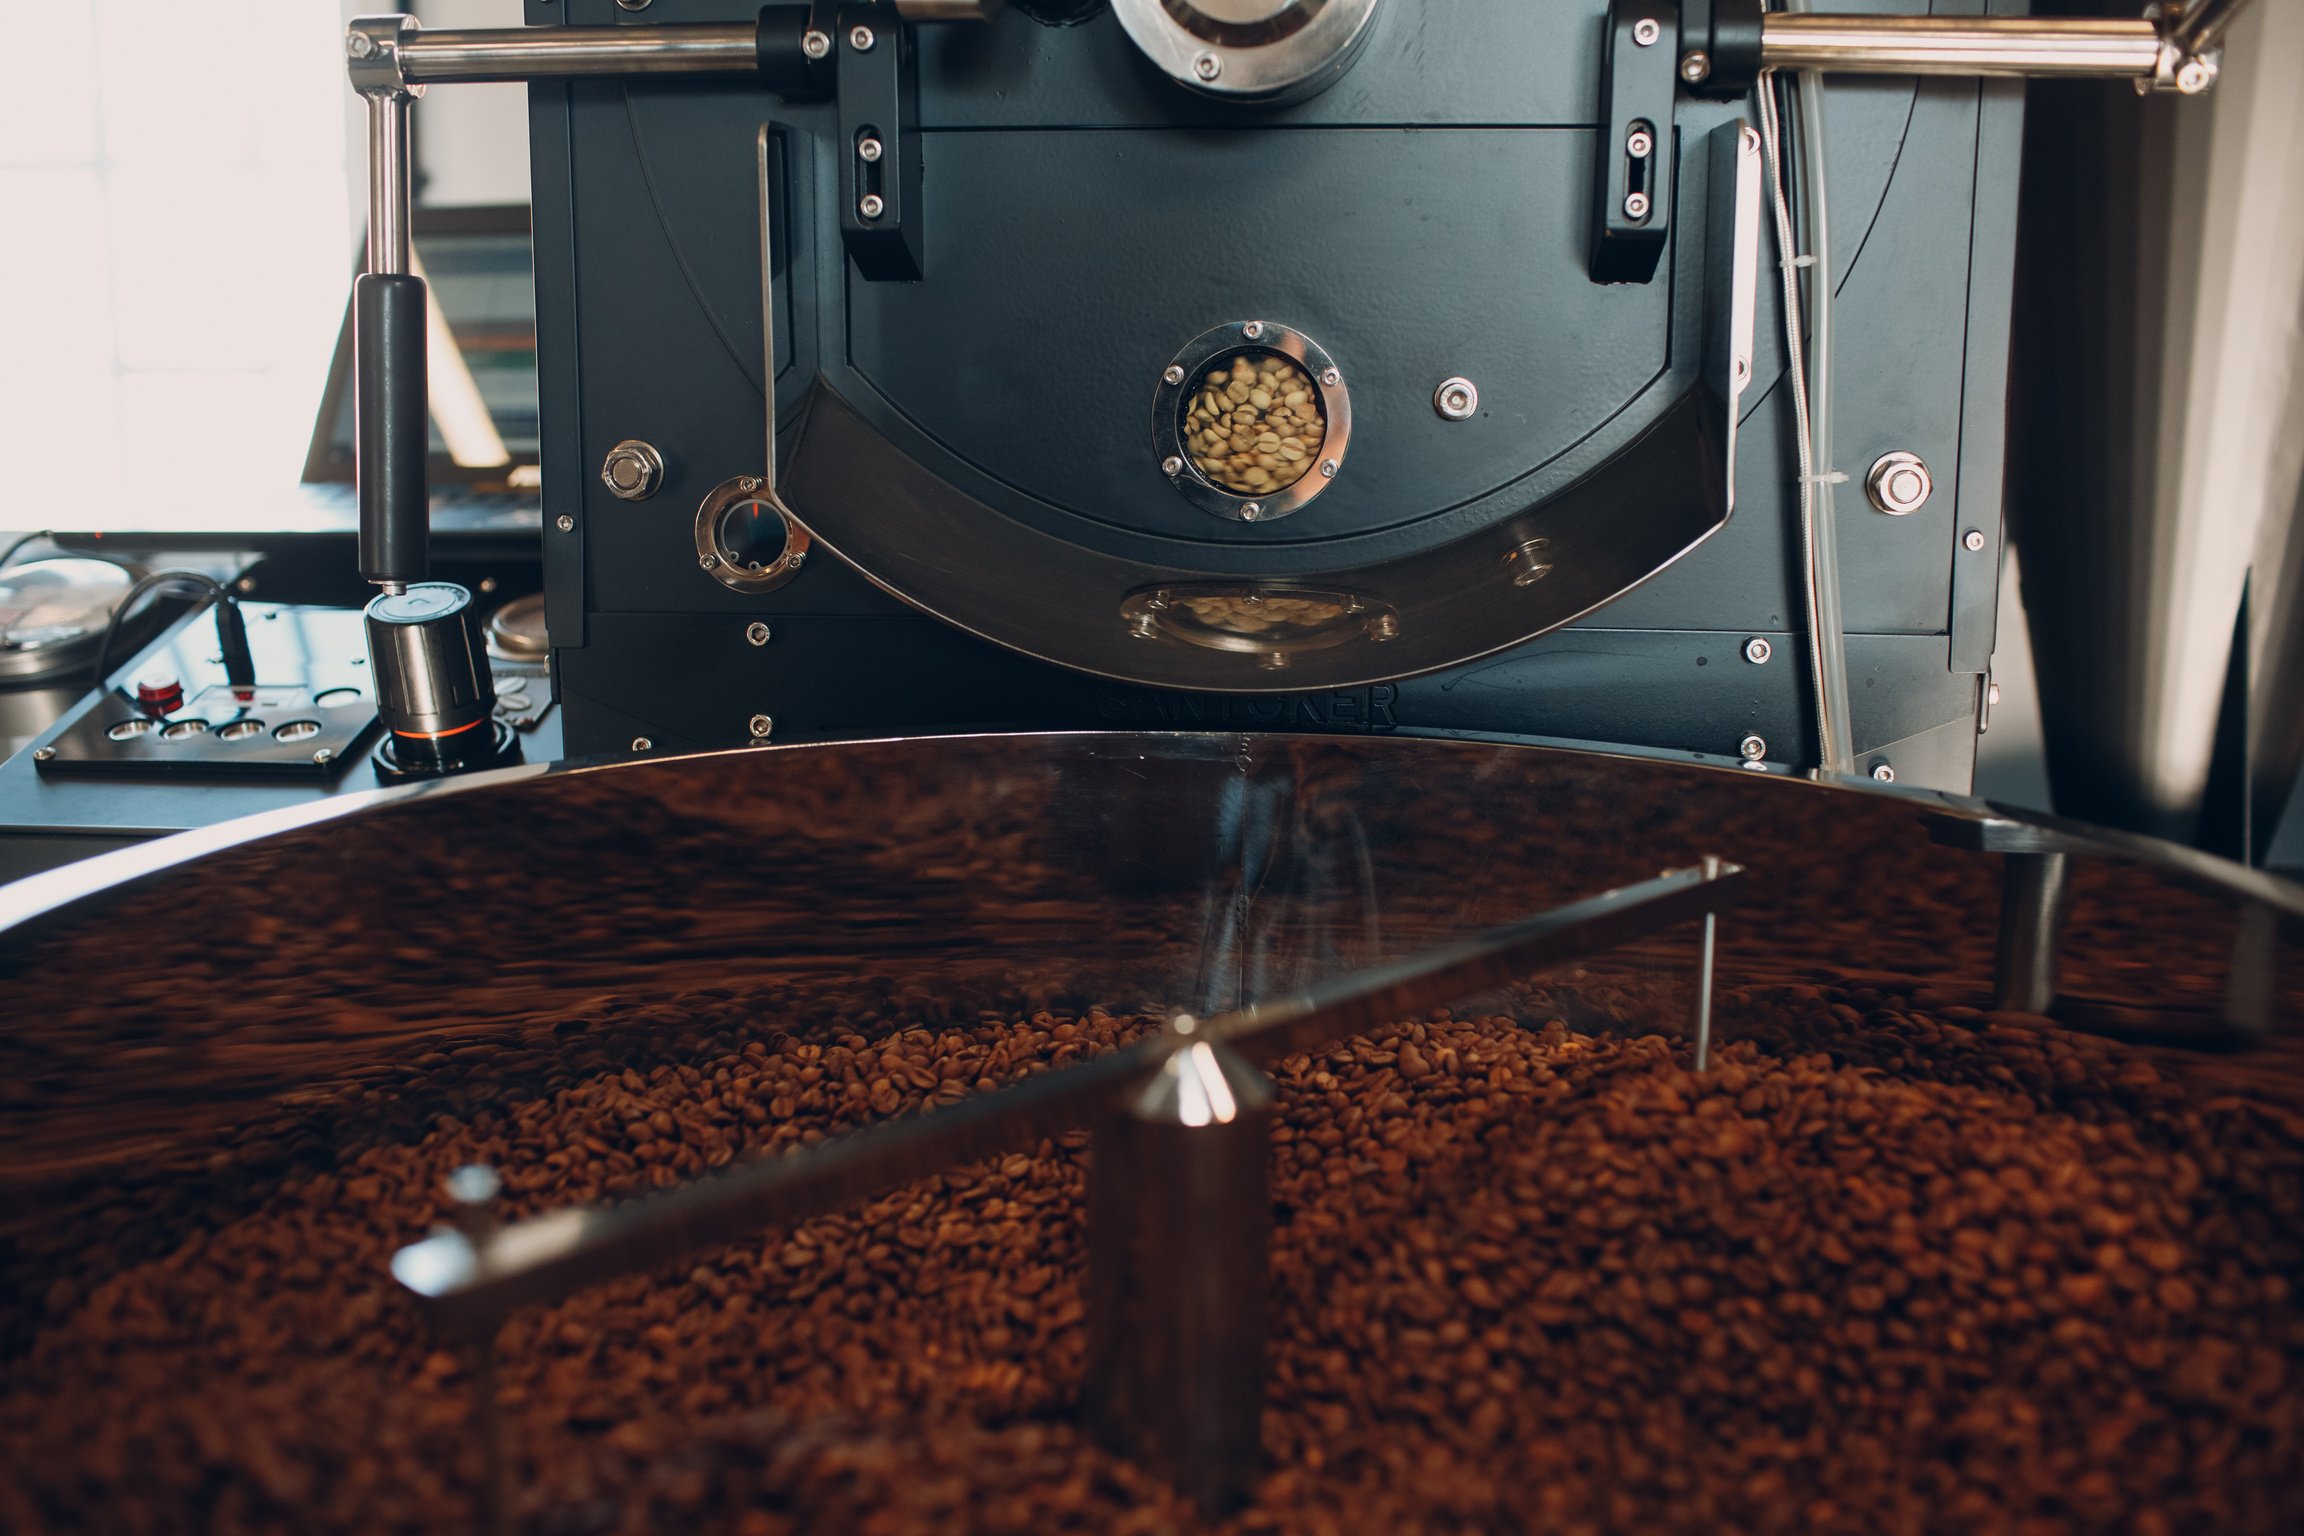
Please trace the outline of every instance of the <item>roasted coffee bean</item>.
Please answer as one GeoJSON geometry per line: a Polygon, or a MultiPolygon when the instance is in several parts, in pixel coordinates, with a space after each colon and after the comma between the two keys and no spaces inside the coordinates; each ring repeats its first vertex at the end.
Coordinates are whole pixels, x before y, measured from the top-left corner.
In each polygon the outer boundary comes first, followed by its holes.
{"type": "MultiPolygon", "coordinates": [[[[1715,1070],[1693,1074],[1684,1042],[1548,1020],[1544,985],[1518,989],[1519,1013],[1413,1019],[1278,1062],[1266,1477],[1230,1531],[2293,1531],[2304,1469],[2304,1131],[2290,1111],[2136,1051],[1976,1009],[1960,1023],[1885,980],[1745,987],[1722,994],[1715,1070]]],[[[412,1099],[494,1060],[491,1095],[322,1167],[274,1176],[216,1207],[165,1253],[61,1274],[0,1389],[0,1529],[418,1531],[466,1524],[479,1465],[467,1424],[472,1360],[428,1336],[385,1270],[391,1252],[449,1214],[441,1178],[472,1160],[501,1168],[511,1216],[647,1190],[734,1157],[773,1153],[1134,1040],[1155,1018],[1033,1005],[855,1004],[779,1016],[767,997],[731,1000],[726,1024],[645,1065],[569,1051],[514,1072],[496,1058],[421,1051],[405,1071],[412,1099]]],[[[1087,1139],[1075,1132],[515,1317],[496,1349],[521,1525],[530,1531],[1195,1530],[1197,1513],[1075,1427],[1086,1330],[1081,1210],[1087,1139]]]]}

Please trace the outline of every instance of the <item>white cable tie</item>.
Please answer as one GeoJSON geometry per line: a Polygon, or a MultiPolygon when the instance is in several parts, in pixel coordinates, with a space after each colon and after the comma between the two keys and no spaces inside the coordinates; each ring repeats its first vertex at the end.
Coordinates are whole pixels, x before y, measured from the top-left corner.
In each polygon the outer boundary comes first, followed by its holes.
{"type": "Polygon", "coordinates": [[[1801,483],[1836,486],[1849,483],[1851,477],[1845,472],[1834,470],[1821,473],[1813,473],[1797,477],[1801,483]]]}
{"type": "Polygon", "coordinates": [[[1796,267],[1801,268],[1813,267],[1816,263],[1815,255],[1804,253],[1793,258],[1791,264],[1796,267]]]}

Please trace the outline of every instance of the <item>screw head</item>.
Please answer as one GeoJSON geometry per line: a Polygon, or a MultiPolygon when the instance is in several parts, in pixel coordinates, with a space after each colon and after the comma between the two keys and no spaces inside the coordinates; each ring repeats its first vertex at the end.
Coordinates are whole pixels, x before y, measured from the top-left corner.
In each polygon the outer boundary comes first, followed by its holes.
{"type": "Polygon", "coordinates": [[[1627,136],[1626,149],[1630,157],[1643,159],[1652,154],[1655,146],[1653,135],[1645,130],[1635,130],[1627,136]]]}
{"type": "Polygon", "coordinates": [[[1158,628],[1156,619],[1151,614],[1140,614],[1130,620],[1130,633],[1134,638],[1149,639],[1157,638],[1158,628]]]}
{"type": "Polygon", "coordinates": [[[1627,217],[1634,220],[1644,220],[1650,212],[1650,200],[1647,194],[1639,192],[1632,192],[1624,199],[1624,211],[1627,217]]]}
{"type": "Polygon", "coordinates": [[[885,203],[881,194],[869,193],[860,198],[858,209],[861,216],[867,220],[879,218],[885,212],[885,203]]]}
{"type": "Polygon", "coordinates": [[[1248,501],[1241,507],[1241,516],[1244,521],[1253,521],[1262,516],[1263,510],[1260,501],[1248,501]]]}
{"type": "Polygon", "coordinates": [[[1767,750],[1765,739],[1755,734],[1748,734],[1739,741],[1738,752],[1745,760],[1756,760],[1765,758],[1767,750]]]}
{"type": "Polygon", "coordinates": [[[255,592],[257,584],[253,576],[243,576],[233,583],[234,590],[243,594],[255,592]]]}
{"type": "Polygon", "coordinates": [[[1755,636],[1748,639],[1743,646],[1742,654],[1748,662],[1757,665],[1765,664],[1771,659],[1773,652],[1772,643],[1764,637],[1755,636]]]}
{"type": "Polygon", "coordinates": [[[642,753],[652,750],[653,744],[651,739],[645,736],[635,737],[631,745],[631,750],[636,753],[642,753]]]}
{"type": "Polygon", "coordinates": [[[1399,621],[1395,615],[1384,614],[1377,617],[1369,631],[1371,639],[1381,642],[1397,638],[1400,631],[1399,621]]]}
{"type": "Polygon", "coordinates": [[[1700,83],[1707,79],[1711,71],[1711,62],[1707,54],[1700,50],[1693,50],[1682,56],[1679,71],[1682,79],[1692,84],[1700,83]]]}
{"type": "Polygon", "coordinates": [[[1660,25],[1653,18],[1643,18],[1636,23],[1633,32],[1633,37],[1636,45],[1643,48],[1652,46],[1659,40],[1661,33],[1660,25]]]}
{"type": "Polygon", "coordinates": [[[771,716],[764,714],[755,714],[748,720],[748,728],[751,738],[755,740],[766,740],[772,735],[774,723],[771,716]]]}
{"type": "Polygon", "coordinates": [[[1262,321],[1249,321],[1242,326],[1242,336],[1252,340],[1260,338],[1265,330],[1262,321]]]}
{"type": "Polygon", "coordinates": [[[555,520],[555,527],[563,533],[572,532],[575,526],[575,519],[570,514],[561,514],[555,520]]]}
{"type": "Polygon", "coordinates": [[[858,143],[857,152],[859,159],[867,163],[877,163],[884,155],[884,144],[879,138],[867,136],[858,143]]]}
{"type": "Polygon", "coordinates": [[[332,749],[322,748],[312,752],[311,761],[317,765],[325,765],[334,760],[335,754],[332,749]]]}
{"type": "Polygon", "coordinates": [[[1182,384],[1185,376],[1185,370],[1179,365],[1172,364],[1164,370],[1163,378],[1166,383],[1172,385],[1182,384]]]}
{"type": "Polygon", "coordinates": [[[1443,419],[1460,422],[1471,418],[1476,412],[1478,404],[1478,390],[1470,380],[1460,377],[1451,377],[1438,385],[1433,398],[1434,408],[1443,419]]]}
{"type": "Polygon", "coordinates": [[[832,44],[829,35],[820,30],[811,29],[804,32],[801,45],[804,56],[814,60],[825,59],[830,53],[832,44]]]}
{"type": "Polygon", "coordinates": [[[1178,456],[1170,456],[1163,459],[1161,466],[1163,473],[1172,478],[1181,474],[1184,467],[1184,460],[1178,456]]]}
{"type": "Polygon", "coordinates": [[[1332,458],[1321,461],[1320,472],[1323,477],[1331,479],[1335,477],[1339,468],[1339,462],[1332,458]]]}
{"type": "Polygon", "coordinates": [[[808,553],[804,550],[794,550],[786,557],[789,569],[796,570],[805,564],[808,553]]]}
{"type": "Polygon", "coordinates": [[[772,633],[769,624],[755,620],[747,626],[745,633],[748,643],[756,647],[764,646],[769,643],[772,633]]]}
{"type": "Polygon", "coordinates": [[[850,30],[849,39],[852,47],[859,52],[868,52],[876,45],[876,37],[874,32],[869,26],[857,25],[850,30]]]}
{"type": "Polygon", "coordinates": [[[1874,764],[1870,771],[1870,775],[1874,780],[1886,783],[1894,783],[1897,777],[1895,770],[1889,763],[1883,761],[1874,764]]]}
{"type": "Polygon", "coordinates": [[[2179,92],[2188,95],[2202,94],[2210,88],[2215,78],[2215,70],[2204,60],[2196,58],[2187,61],[2176,71],[2176,84],[2179,92]]]}
{"type": "Polygon", "coordinates": [[[367,59],[373,57],[377,50],[374,40],[365,33],[356,31],[347,35],[346,46],[349,56],[356,59],[367,59]]]}
{"type": "Polygon", "coordinates": [[[1261,663],[1263,669],[1271,671],[1285,670],[1290,664],[1290,658],[1286,652],[1274,651],[1262,656],[1261,663]]]}
{"type": "Polygon", "coordinates": [[[34,750],[33,759],[37,762],[49,762],[55,760],[57,752],[53,746],[44,746],[34,750]]]}
{"type": "Polygon", "coordinates": [[[1220,76],[1222,69],[1222,60],[1213,53],[1203,52],[1194,58],[1192,68],[1195,75],[1199,80],[1212,82],[1220,76]]]}
{"type": "Polygon", "coordinates": [[[1342,382],[1342,377],[1339,370],[1331,366],[1323,370],[1319,377],[1319,382],[1324,386],[1332,388],[1340,386],[1342,382]]]}
{"type": "Polygon", "coordinates": [[[1984,549],[1986,542],[1985,536],[1980,530],[1970,529],[1964,535],[1962,541],[1964,548],[1971,552],[1979,552],[1984,549]]]}
{"type": "Polygon", "coordinates": [[[739,483],[741,489],[748,493],[758,491],[762,482],[756,477],[745,476],[740,478],[739,483]]]}
{"type": "Polygon", "coordinates": [[[701,569],[708,571],[716,569],[719,564],[718,556],[711,554],[706,554],[699,557],[699,564],[701,569]]]}

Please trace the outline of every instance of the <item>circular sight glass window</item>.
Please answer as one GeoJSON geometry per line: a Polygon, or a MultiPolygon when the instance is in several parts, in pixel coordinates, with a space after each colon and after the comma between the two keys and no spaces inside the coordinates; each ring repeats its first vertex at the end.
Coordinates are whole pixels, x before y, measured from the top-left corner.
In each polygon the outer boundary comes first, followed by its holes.
{"type": "Polygon", "coordinates": [[[1268,495],[1292,485],[1317,464],[1328,431],[1319,389],[1307,372],[1292,359],[1270,351],[1241,350],[1206,367],[1196,389],[1184,400],[1180,436],[1191,463],[1211,484],[1246,498],[1268,495]]]}

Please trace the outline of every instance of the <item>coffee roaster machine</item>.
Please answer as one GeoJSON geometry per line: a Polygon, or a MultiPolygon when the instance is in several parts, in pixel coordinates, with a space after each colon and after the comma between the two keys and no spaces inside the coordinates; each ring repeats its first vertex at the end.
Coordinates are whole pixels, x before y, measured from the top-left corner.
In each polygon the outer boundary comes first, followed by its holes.
{"type": "MultiPolygon", "coordinates": [[[[221,1178],[236,1128],[272,1102],[320,1105],[414,1043],[459,1067],[548,1056],[573,1011],[724,981],[731,960],[808,986],[865,969],[933,994],[997,977],[1157,1005],[1171,1024],[1122,1053],[625,1205],[500,1222],[487,1170],[457,1176],[461,1222],[397,1252],[399,1287],[473,1357],[484,1526],[509,1523],[490,1351],[517,1310],[1065,1128],[1091,1127],[1088,1418],[1213,1510],[1236,1505],[1257,1473],[1268,1104],[1253,1062],[1527,973],[1695,929],[1682,998],[1702,1065],[1715,979],[1775,976],[1824,932],[1864,933],[1881,964],[1987,988],[1999,1005],[2182,1046],[2273,1048],[2304,995],[2294,889],[2218,860],[1919,791],[1965,789],[1988,688],[2020,75],[2112,75],[2187,93],[2210,88],[2229,3],[2133,22],[2048,23],[1988,14],[1791,16],[1728,3],[1314,0],[718,5],[708,0],[531,0],[527,30],[431,33],[398,16],[355,22],[347,50],[371,129],[369,264],[355,295],[369,661],[395,767],[418,779],[493,764],[492,697],[462,589],[431,580],[425,552],[423,290],[407,251],[409,113],[424,89],[486,79],[532,82],[547,621],[571,753],[625,758],[873,735],[914,738],[431,782],[58,870],[0,893],[0,965],[68,1017],[134,933],[139,964],[220,983],[140,999],[133,1054],[77,1022],[24,1032],[41,1093],[10,1131],[42,1196],[103,1181],[221,1178]],[[1789,134],[1768,70],[1843,70],[1828,140],[1789,134]],[[318,961],[245,936],[280,909],[347,936],[318,961]],[[1352,734],[1582,738],[1648,749],[1614,757],[1491,741],[1347,742],[1352,734]],[[1897,791],[1796,784],[1739,762],[1898,780],[1897,791]],[[310,1023],[316,1003],[363,998],[357,1036],[310,1023]],[[472,956],[465,912],[502,911],[495,956],[472,956]],[[1828,343],[1785,323],[1804,276],[1828,343]],[[2138,914],[2155,925],[2156,963],[2133,965],[2138,914]],[[1996,934],[1967,920],[1998,891],[1996,934]]],[[[7,1228],[13,1297],[55,1254],[7,1228]]]]}
{"type": "MultiPolygon", "coordinates": [[[[548,621],[570,755],[661,753],[778,741],[1011,728],[1246,728],[1563,738],[1664,748],[1966,789],[1990,701],[2021,74],[2113,75],[2180,92],[2207,89],[2231,5],[2195,5],[2179,21],[2033,21],[1961,8],[1763,15],[1756,4],[1378,4],[1378,0],[858,5],[532,0],[527,30],[426,32],[404,17],[356,22],[347,44],[372,134],[369,274],[361,280],[364,575],[390,591],[423,579],[419,280],[407,273],[407,120],[422,91],[478,80],[531,82],[548,621]],[[1828,132],[1800,134],[1753,108],[1762,68],[1835,70],[1828,132]],[[1789,249],[1820,335],[1787,352],[1781,252],[1789,249]]],[[[471,702],[401,710],[402,741],[462,728],[471,702]]],[[[425,617],[380,608],[379,661],[425,617]]]]}

